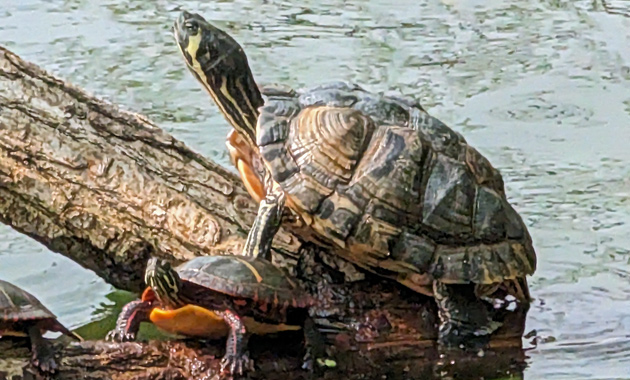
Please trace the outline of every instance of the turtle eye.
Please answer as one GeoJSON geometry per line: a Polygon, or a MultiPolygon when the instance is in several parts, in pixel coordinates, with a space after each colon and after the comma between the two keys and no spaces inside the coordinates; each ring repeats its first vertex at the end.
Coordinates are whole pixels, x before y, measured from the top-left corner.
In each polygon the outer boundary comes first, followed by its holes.
{"type": "Polygon", "coordinates": [[[199,27],[197,22],[194,20],[187,20],[184,24],[184,26],[188,32],[192,35],[196,35],[198,31],[199,27]]]}

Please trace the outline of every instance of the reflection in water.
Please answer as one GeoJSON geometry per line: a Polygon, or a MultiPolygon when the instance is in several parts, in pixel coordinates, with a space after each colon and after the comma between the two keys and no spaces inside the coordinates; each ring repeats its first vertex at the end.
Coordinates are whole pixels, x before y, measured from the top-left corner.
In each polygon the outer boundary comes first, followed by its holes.
{"type": "MultiPolygon", "coordinates": [[[[630,36],[628,2],[612,1],[529,2],[464,0],[416,1],[305,1],[293,6],[290,2],[243,0],[217,2],[120,0],[97,1],[0,0],[0,44],[89,90],[136,111],[143,112],[195,149],[225,165],[229,164],[223,142],[229,128],[209,99],[182,65],[169,28],[181,7],[202,13],[242,41],[259,80],[301,86],[339,79],[357,81],[370,90],[393,91],[418,98],[430,112],[460,132],[502,171],[510,200],[528,223],[539,255],[539,269],[531,281],[531,291],[536,300],[529,313],[528,330],[536,330],[536,338],[526,339],[529,366],[524,376],[534,379],[575,379],[628,378],[630,363],[630,165],[629,133],[630,117],[630,36]],[[444,61],[455,61],[453,65],[426,65],[444,61]]],[[[56,257],[4,227],[0,227],[0,277],[16,282],[38,296],[69,325],[76,326],[91,319],[86,304],[96,307],[110,288],[66,259],[56,257]]]]}

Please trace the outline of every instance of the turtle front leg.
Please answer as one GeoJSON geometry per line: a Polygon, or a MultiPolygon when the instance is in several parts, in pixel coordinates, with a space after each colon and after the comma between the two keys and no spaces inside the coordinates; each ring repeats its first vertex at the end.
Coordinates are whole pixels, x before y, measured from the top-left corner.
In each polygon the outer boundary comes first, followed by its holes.
{"type": "Polygon", "coordinates": [[[41,332],[41,327],[37,324],[36,324],[28,328],[28,334],[30,339],[32,356],[31,363],[42,372],[52,374],[57,371],[57,365],[54,356],[54,351],[50,343],[43,338],[41,332]]]}
{"type": "Polygon", "coordinates": [[[270,190],[265,197],[260,203],[258,213],[250,231],[243,250],[243,256],[256,257],[261,256],[271,262],[271,243],[281,224],[282,217],[286,196],[278,184],[274,180],[270,190]]]}
{"type": "Polygon", "coordinates": [[[230,328],[230,332],[227,339],[226,348],[226,352],[221,362],[221,372],[227,372],[232,375],[237,374],[242,375],[246,369],[253,370],[253,362],[245,351],[248,341],[248,335],[244,324],[240,317],[230,310],[215,312],[223,318],[230,328]]]}
{"type": "Polygon", "coordinates": [[[492,305],[478,298],[475,293],[475,284],[445,284],[435,280],[433,287],[435,298],[438,308],[438,313],[440,320],[438,343],[444,348],[453,348],[478,349],[484,347],[490,341],[490,335],[500,327],[501,323],[494,321],[492,317],[492,305]]]}
{"type": "Polygon", "coordinates": [[[124,306],[117,320],[115,328],[106,335],[107,340],[119,342],[131,341],[135,340],[141,323],[150,320],[150,313],[154,306],[153,306],[151,302],[137,300],[131,302],[124,306]]]}

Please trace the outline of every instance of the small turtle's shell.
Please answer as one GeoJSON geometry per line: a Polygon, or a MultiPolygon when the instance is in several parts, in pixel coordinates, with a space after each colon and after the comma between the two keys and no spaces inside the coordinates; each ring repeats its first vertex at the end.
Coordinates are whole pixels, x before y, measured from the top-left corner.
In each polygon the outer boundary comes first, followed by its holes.
{"type": "Polygon", "coordinates": [[[296,308],[303,308],[309,306],[313,300],[289,278],[282,270],[266,260],[255,259],[253,260],[246,257],[230,256],[200,256],[180,265],[176,269],[181,279],[235,297],[250,299],[256,302],[266,302],[270,304],[290,306],[296,308]]]}
{"type": "Polygon", "coordinates": [[[393,278],[416,290],[430,285],[433,278],[448,283],[493,283],[534,273],[536,259],[529,235],[521,218],[506,200],[501,175],[478,151],[468,145],[463,137],[426,113],[417,102],[370,93],[353,84],[333,83],[306,90],[296,91],[279,88],[264,88],[266,100],[257,124],[257,143],[264,161],[273,178],[287,194],[287,203],[308,225],[306,235],[337,248],[337,253],[358,265],[384,276],[393,278]]]}
{"type": "Polygon", "coordinates": [[[29,293],[22,289],[6,281],[0,280],[0,318],[5,322],[16,322],[32,320],[50,319],[54,319],[57,317],[42,304],[39,300],[29,293]]]}

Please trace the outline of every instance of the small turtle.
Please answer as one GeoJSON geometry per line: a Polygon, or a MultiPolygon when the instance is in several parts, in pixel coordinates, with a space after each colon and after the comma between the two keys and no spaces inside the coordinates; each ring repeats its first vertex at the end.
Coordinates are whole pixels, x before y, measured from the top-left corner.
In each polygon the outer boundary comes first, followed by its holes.
{"type": "Polygon", "coordinates": [[[52,348],[42,336],[43,332],[50,331],[62,333],[80,341],[82,338],[65,327],[57,320],[55,315],[49,310],[34,296],[22,289],[8,282],[0,280],[0,337],[7,336],[28,337],[31,343],[32,359],[32,364],[44,373],[55,373],[57,368],[52,348]]]}
{"type": "Polygon", "coordinates": [[[501,325],[495,321],[495,311],[486,299],[512,294],[525,309],[530,301],[526,278],[536,270],[536,255],[525,223],[506,199],[502,176],[479,152],[467,144],[463,137],[429,114],[416,101],[371,93],[355,84],[336,82],[298,91],[276,87],[258,88],[242,47],[226,32],[215,27],[199,15],[183,11],[174,25],[174,34],[189,69],[210,94],[234,130],[229,136],[228,145],[232,160],[252,197],[260,202],[258,214],[249,233],[243,255],[256,257],[269,249],[286,207],[298,222],[288,226],[302,237],[324,246],[356,265],[436,299],[440,316],[440,342],[457,346],[468,338],[487,337],[501,325]]]}
{"type": "Polygon", "coordinates": [[[227,255],[198,257],[173,268],[166,260],[150,259],[145,272],[145,280],[148,286],[140,300],[131,302],[124,307],[118,318],[115,329],[108,333],[108,340],[127,341],[135,339],[141,322],[149,321],[165,331],[195,337],[214,339],[227,336],[226,352],[221,364],[221,371],[233,374],[242,374],[244,370],[253,368],[253,363],[246,352],[249,334],[264,334],[303,329],[307,346],[304,367],[310,369],[313,364],[311,355],[320,355],[320,338],[306,311],[314,300],[304,292],[281,270],[265,259],[227,255]]]}

